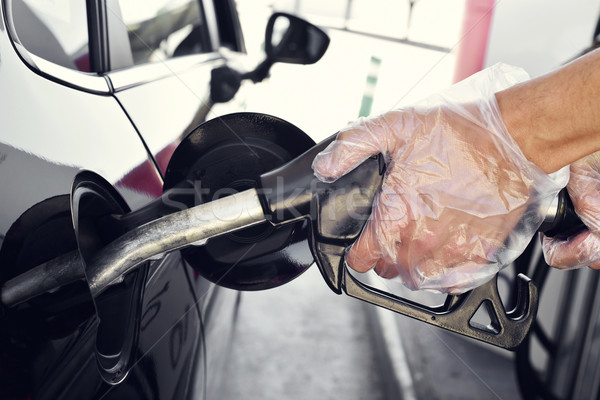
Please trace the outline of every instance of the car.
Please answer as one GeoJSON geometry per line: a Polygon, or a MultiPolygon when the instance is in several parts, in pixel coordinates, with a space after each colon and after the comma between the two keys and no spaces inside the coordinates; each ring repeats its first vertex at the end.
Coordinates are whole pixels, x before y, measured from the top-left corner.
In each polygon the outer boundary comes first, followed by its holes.
{"type": "MultiPolygon", "coordinates": [[[[178,251],[157,255],[126,274],[101,293],[92,292],[86,278],[100,250],[116,238],[149,221],[172,212],[161,197],[164,187],[177,186],[175,166],[192,168],[197,160],[173,155],[183,153],[182,144],[207,152],[219,149],[217,177],[226,169],[249,170],[239,153],[229,161],[227,134],[235,140],[238,134],[230,129],[208,144],[193,134],[204,120],[243,109],[245,81],[261,82],[274,62],[310,63],[318,61],[329,42],[319,29],[317,53],[302,57],[279,53],[280,57],[268,58],[287,43],[285,34],[296,28],[308,29],[313,26],[288,14],[275,14],[267,27],[267,58],[250,72],[239,72],[246,52],[235,4],[232,0],[76,1],[2,0],[0,10],[0,211],[0,277],[2,301],[0,320],[0,399],[27,399],[214,398],[226,377],[222,377],[239,305],[239,292],[219,286],[200,276],[191,264],[209,262],[210,254],[188,256],[178,251]]],[[[315,142],[299,133],[280,142],[281,153],[256,167],[268,170],[310,147],[315,142]]],[[[230,240],[247,244],[253,232],[230,240]]],[[[248,185],[245,174],[235,181],[248,185]]]]}

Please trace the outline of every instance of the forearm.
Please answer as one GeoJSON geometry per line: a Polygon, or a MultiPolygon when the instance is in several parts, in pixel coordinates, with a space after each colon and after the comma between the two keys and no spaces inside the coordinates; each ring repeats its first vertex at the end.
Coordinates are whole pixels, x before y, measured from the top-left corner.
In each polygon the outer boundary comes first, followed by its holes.
{"type": "Polygon", "coordinates": [[[546,172],[553,172],[587,155],[600,150],[600,51],[595,51],[584,56],[556,71],[497,93],[496,96],[503,119],[509,131],[527,158],[546,172]]]}

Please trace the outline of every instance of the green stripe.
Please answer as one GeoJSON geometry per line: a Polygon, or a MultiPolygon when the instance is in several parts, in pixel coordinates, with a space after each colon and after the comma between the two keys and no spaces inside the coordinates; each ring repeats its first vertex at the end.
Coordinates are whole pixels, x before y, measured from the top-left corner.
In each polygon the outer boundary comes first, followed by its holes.
{"type": "Polygon", "coordinates": [[[372,109],[373,101],[374,100],[373,96],[378,79],[379,67],[381,63],[381,59],[371,56],[369,70],[369,75],[367,75],[365,89],[363,95],[359,112],[359,117],[365,117],[370,115],[372,109]]]}

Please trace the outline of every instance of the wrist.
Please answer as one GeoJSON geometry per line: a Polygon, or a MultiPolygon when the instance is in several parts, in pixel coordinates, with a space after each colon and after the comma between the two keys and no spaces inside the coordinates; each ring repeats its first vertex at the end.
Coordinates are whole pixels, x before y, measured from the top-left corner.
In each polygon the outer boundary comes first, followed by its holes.
{"type": "Polygon", "coordinates": [[[516,86],[499,92],[495,94],[496,99],[501,116],[504,123],[509,134],[517,144],[525,157],[547,173],[560,169],[562,166],[555,166],[553,162],[549,162],[554,158],[549,155],[553,152],[549,146],[552,139],[548,133],[542,131],[540,126],[536,124],[532,124],[533,111],[531,106],[522,106],[525,104],[530,104],[531,100],[524,97],[525,93],[516,86]],[[533,125],[538,129],[533,129],[533,125]]]}
{"type": "Polygon", "coordinates": [[[508,131],[520,148],[525,157],[547,173],[552,173],[568,165],[594,151],[593,137],[587,136],[580,128],[574,124],[572,119],[574,112],[566,109],[567,105],[556,104],[553,100],[561,98],[549,92],[553,89],[546,90],[539,88],[545,95],[537,95],[529,83],[521,87],[513,87],[496,94],[499,109],[503,120],[508,131]]]}

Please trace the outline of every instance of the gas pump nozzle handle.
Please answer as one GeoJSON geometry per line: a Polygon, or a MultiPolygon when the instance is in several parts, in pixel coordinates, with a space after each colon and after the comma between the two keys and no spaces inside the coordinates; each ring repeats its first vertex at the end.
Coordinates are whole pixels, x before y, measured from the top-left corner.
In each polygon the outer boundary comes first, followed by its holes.
{"type": "MultiPolygon", "coordinates": [[[[285,165],[261,176],[261,201],[265,214],[275,224],[307,217],[309,224],[309,241],[315,261],[329,287],[338,294],[344,292],[348,295],[436,326],[504,348],[515,349],[526,336],[536,315],[538,303],[537,287],[530,279],[520,273],[516,280],[518,300],[514,309],[510,311],[505,310],[499,295],[496,279],[459,296],[449,296],[443,305],[431,307],[370,287],[351,274],[344,262],[345,248],[353,243],[360,234],[363,226],[370,214],[372,202],[381,185],[385,168],[381,156],[370,158],[351,172],[332,183],[328,184],[318,181],[311,168],[315,156],[324,149],[335,139],[335,134],[285,165]],[[477,310],[485,303],[493,323],[485,327],[471,323],[471,319],[477,310]],[[348,196],[353,196],[352,200],[360,199],[358,207],[349,207],[348,204],[356,205],[356,201],[348,203],[348,196]]],[[[539,230],[551,235],[566,234],[583,226],[575,213],[567,192],[563,189],[550,212],[551,216],[539,230]]]]}
{"type": "Polygon", "coordinates": [[[322,183],[314,176],[311,166],[315,156],[333,141],[333,136],[277,170],[262,175],[260,193],[264,214],[275,224],[298,219],[307,218],[309,225],[309,244],[316,263],[328,286],[336,293],[342,293],[430,324],[507,349],[515,349],[526,336],[536,315],[538,301],[537,288],[530,279],[520,274],[516,279],[518,302],[512,311],[505,310],[499,295],[496,278],[460,296],[449,296],[443,305],[429,306],[372,287],[364,283],[350,272],[344,261],[346,248],[357,239],[370,215],[373,200],[382,183],[385,167],[381,156],[369,158],[356,168],[333,183],[322,183]],[[484,303],[489,311],[492,319],[490,326],[481,326],[471,323],[471,318],[484,303]]]}

